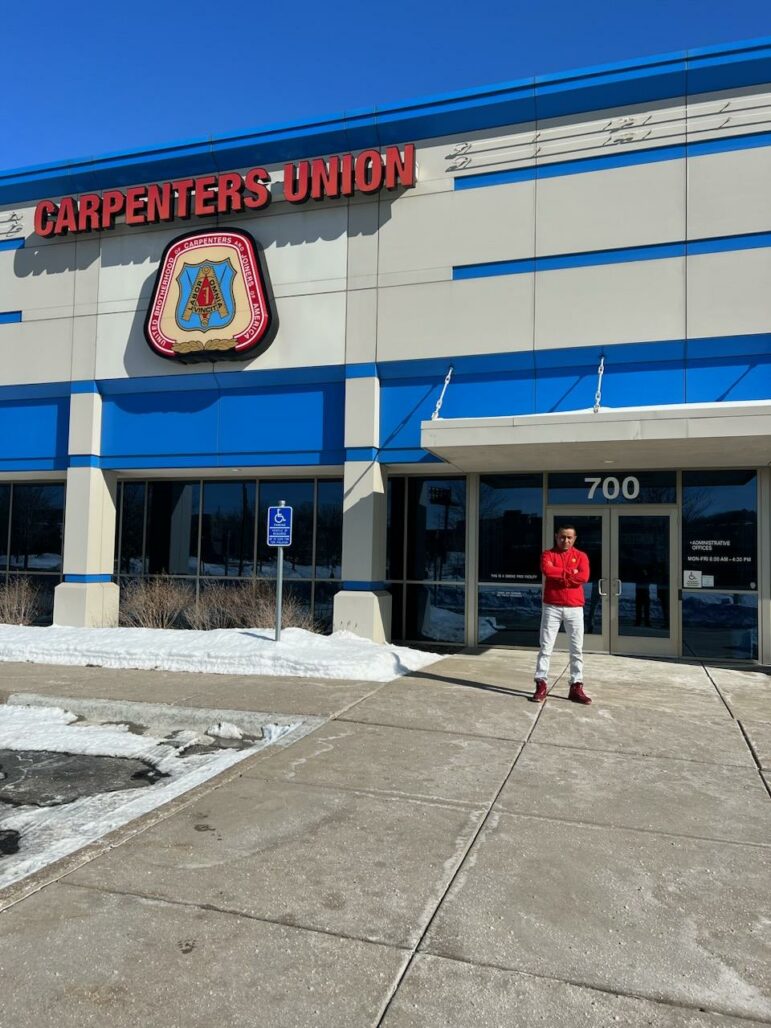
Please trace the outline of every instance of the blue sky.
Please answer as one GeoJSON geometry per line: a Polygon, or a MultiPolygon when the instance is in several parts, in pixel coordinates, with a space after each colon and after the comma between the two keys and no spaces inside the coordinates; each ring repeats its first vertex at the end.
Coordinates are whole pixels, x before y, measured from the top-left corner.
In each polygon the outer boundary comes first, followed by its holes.
{"type": "Polygon", "coordinates": [[[94,0],[71,0],[65,5],[48,0],[19,0],[5,4],[0,79],[3,100],[0,139],[0,168],[7,169],[117,151],[151,148],[179,140],[226,136],[269,124],[314,118],[327,114],[600,63],[771,35],[771,6],[767,0],[554,0],[408,3],[295,2],[227,5],[195,0],[170,5],[167,0],[135,0],[130,6],[94,0]]]}

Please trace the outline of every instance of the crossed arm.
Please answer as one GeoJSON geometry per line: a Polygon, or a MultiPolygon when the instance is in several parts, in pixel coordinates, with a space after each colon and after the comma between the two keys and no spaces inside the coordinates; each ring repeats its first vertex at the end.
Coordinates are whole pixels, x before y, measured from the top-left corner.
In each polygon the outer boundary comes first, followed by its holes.
{"type": "Polygon", "coordinates": [[[541,569],[544,576],[551,581],[565,587],[574,587],[586,583],[589,579],[589,565],[587,556],[582,553],[578,556],[578,561],[575,567],[566,570],[560,561],[553,556],[549,550],[542,555],[541,564],[541,569]]]}

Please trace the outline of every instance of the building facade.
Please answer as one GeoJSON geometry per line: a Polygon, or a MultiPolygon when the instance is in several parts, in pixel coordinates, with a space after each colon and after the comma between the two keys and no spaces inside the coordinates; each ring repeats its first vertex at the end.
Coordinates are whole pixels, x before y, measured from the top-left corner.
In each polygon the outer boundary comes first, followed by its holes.
{"type": "Polygon", "coordinates": [[[287,587],[327,629],[343,627],[376,639],[451,645],[535,645],[541,595],[538,557],[559,523],[573,523],[593,565],[586,606],[587,647],[598,651],[771,662],[771,42],[757,42],[536,79],[225,140],[0,173],[0,575],[31,575],[49,599],[49,620],[68,625],[114,624],[122,587],[139,576],[173,575],[204,591],[213,581],[271,580],[277,565],[265,538],[266,507],[284,500],[295,509],[295,538],[286,558],[287,587]]]}

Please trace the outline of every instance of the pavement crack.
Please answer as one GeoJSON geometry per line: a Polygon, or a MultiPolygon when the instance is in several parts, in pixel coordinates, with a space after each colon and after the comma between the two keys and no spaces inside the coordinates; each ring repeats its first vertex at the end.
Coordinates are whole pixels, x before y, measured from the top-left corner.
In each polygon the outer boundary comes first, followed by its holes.
{"type": "Polygon", "coordinates": [[[499,815],[492,810],[510,778],[515,767],[533,734],[544,709],[541,704],[524,742],[516,753],[506,774],[490,804],[486,807],[484,816],[471,836],[455,868],[414,946],[400,976],[396,980],[384,1006],[381,1016],[375,1028],[381,1028],[393,1001],[404,979],[409,972],[416,958],[417,954],[433,923],[444,901],[460,873],[472,848],[488,823],[499,815]]]}
{"type": "Polygon", "coordinates": [[[369,944],[407,953],[411,951],[411,947],[379,939],[302,924],[282,919],[255,915],[245,911],[209,903],[192,902],[125,889],[110,888],[100,885],[60,881],[56,885],[61,887],[111,895],[122,896],[170,906],[222,914],[262,923],[271,924],[290,929],[308,932],[319,935],[369,944]]]}
{"type": "Polygon", "coordinates": [[[745,1021],[752,1025],[763,1024],[771,1024],[770,1020],[754,1015],[694,1003],[690,1004],[680,1000],[658,998],[643,992],[616,989],[578,979],[560,977],[503,964],[498,964],[480,960],[469,960],[460,955],[449,956],[426,948],[420,954],[434,959],[518,975],[538,981],[553,982],[612,996],[644,1001],[668,1009],[673,1009],[703,1013],[745,1021]]]}

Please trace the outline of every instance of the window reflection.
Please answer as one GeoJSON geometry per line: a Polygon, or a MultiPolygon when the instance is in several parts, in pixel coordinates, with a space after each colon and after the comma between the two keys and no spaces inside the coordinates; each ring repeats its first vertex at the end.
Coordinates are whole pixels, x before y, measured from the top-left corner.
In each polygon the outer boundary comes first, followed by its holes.
{"type": "Polygon", "coordinates": [[[9,519],[11,488],[11,484],[0,485],[0,571],[6,571],[8,562],[8,541],[9,519]]]}
{"type": "Polygon", "coordinates": [[[12,519],[9,566],[12,570],[61,571],[62,558],[64,504],[64,484],[15,484],[13,488],[12,519]]]}
{"type": "Polygon", "coordinates": [[[339,579],[341,574],[342,540],[343,483],[338,480],[331,481],[319,480],[317,488],[316,560],[316,578],[339,579]]]}
{"type": "Polygon", "coordinates": [[[465,588],[461,586],[435,585],[406,585],[406,614],[405,635],[408,640],[461,643],[465,642],[465,588]]]}
{"type": "Polygon", "coordinates": [[[332,631],[333,623],[333,609],[334,597],[341,587],[339,582],[317,581],[314,588],[314,619],[320,631],[328,633],[332,631]]]}
{"type": "Polygon", "coordinates": [[[480,585],[478,593],[478,635],[479,643],[515,646],[534,646],[538,644],[541,613],[541,586],[495,585],[480,585]]]}
{"type": "Polygon", "coordinates": [[[404,517],[406,485],[406,480],[402,477],[394,477],[388,479],[387,488],[387,534],[386,557],[386,578],[400,580],[404,578],[404,517]]]}
{"type": "Polygon", "coordinates": [[[479,576],[481,582],[509,581],[521,583],[540,583],[540,555],[542,547],[542,524],[543,490],[541,475],[482,476],[480,483],[479,576]]]}
{"type": "Polygon", "coordinates": [[[253,567],[256,485],[255,481],[204,482],[203,501],[203,511],[201,521],[201,555],[200,574],[208,576],[237,577],[252,576],[253,567]]]}
{"type": "Polygon", "coordinates": [[[429,479],[408,479],[407,579],[434,581],[464,580],[465,572],[466,485],[464,479],[433,478],[429,479]]]}
{"type": "Polygon", "coordinates": [[[683,592],[683,654],[706,658],[733,660],[758,660],[758,594],[747,594],[703,592],[683,592]]]}
{"type": "Polygon", "coordinates": [[[682,540],[683,573],[696,572],[695,586],[702,589],[756,590],[758,578],[757,565],[757,485],[755,471],[692,471],[683,473],[683,536],[682,540]]]}
{"type": "Polygon", "coordinates": [[[200,484],[196,482],[150,482],[148,489],[147,567],[149,574],[195,574],[197,570],[198,538],[198,523],[200,507],[200,484]]]}
{"type": "Polygon", "coordinates": [[[121,516],[118,520],[118,529],[121,534],[119,550],[119,574],[141,574],[143,570],[143,535],[145,496],[146,488],[145,483],[123,482],[121,493],[121,516]]]}

